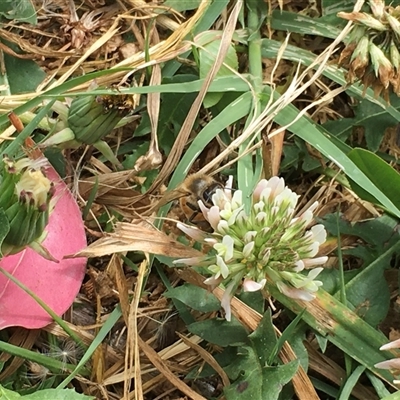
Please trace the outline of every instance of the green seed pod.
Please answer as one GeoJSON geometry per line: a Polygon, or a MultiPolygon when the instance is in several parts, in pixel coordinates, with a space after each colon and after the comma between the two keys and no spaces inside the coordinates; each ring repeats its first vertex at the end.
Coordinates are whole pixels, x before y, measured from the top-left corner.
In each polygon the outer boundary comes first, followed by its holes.
{"type": "Polygon", "coordinates": [[[53,184],[45,175],[42,170],[46,160],[32,160],[25,158],[15,162],[5,157],[2,179],[0,185],[0,206],[8,220],[9,224],[9,230],[1,246],[1,251],[3,255],[16,253],[40,238],[48,222],[50,206],[50,201],[54,193],[53,184]]]}
{"type": "Polygon", "coordinates": [[[72,101],[68,116],[68,122],[70,129],[74,132],[76,141],[86,144],[92,144],[97,142],[109,134],[123,117],[117,108],[115,109],[107,109],[103,104],[100,97],[96,98],[95,96],[87,96],[83,97],[77,98],[72,101]]]}

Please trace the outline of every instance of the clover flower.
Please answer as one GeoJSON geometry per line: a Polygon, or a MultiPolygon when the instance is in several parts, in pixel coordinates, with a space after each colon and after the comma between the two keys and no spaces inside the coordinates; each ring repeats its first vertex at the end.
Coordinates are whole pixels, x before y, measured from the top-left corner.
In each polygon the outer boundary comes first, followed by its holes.
{"type": "MultiPolygon", "coordinates": [[[[374,365],[375,368],[383,369],[388,370],[394,370],[399,371],[400,369],[400,358],[393,358],[393,359],[380,362],[374,365]]],[[[384,345],[380,347],[380,350],[388,350],[396,348],[400,348],[400,339],[397,339],[384,345]]],[[[400,380],[394,380],[393,383],[398,385],[399,383],[400,385],[400,380]]]]}
{"type": "Polygon", "coordinates": [[[7,232],[1,246],[1,251],[2,255],[13,254],[19,252],[25,247],[40,239],[48,222],[50,207],[50,201],[54,193],[54,188],[52,183],[46,176],[44,172],[44,167],[47,163],[47,159],[32,160],[28,158],[23,158],[17,161],[12,160],[6,156],[3,159],[4,166],[0,180],[0,212],[3,218],[7,219],[8,225],[7,232]]]}
{"type": "Polygon", "coordinates": [[[230,302],[240,285],[244,291],[258,291],[269,285],[275,285],[280,292],[291,298],[309,301],[315,298],[315,294],[322,282],[314,280],[323,268],[313,268],[326,263],[327,257],[315,258],[320,246],[326,239],[326,232],[323,225],[315,225],[311,229],[307,229],[313,217],[313,212],[319,203],[314,204],[300,216],[294,217],[298,196],[288,188],[282,178],[273,177],[268,180],[263,179],[257,185],[252,195],[251,208],[249,215],[245,210],[242,191],[238,190],[231,191],[232,178],[224,190],[218,188],[212,198],[213,206],[207,207],[199,200],[199,205],[205,218],[213,228],[213,232],[209,234],[201,231],[197,228],[180,223],[177,224],[178,228],[196,240],[213,247],[205,257],[175,260],[174,264],[181,264],[205,267],[211,276],[204,282],[212,286],[223,284],[226,290],[221,303],[225,311],[227,321],[231,318],[230,302]],[[303,270],[312,268],[306,275],[303,270]]]}

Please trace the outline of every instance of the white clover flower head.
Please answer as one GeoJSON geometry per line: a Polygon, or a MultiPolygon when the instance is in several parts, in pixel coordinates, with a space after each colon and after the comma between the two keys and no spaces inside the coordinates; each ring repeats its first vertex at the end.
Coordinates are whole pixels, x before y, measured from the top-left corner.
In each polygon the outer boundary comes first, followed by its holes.
{"type": "MultiPolygon", "coordinates": [[[[320,224],[307,228],[319,203],[314,203],[298,217],[294,215],[299,196],[286,186],[283,178],[273,177],[269,180],[263,179],[256,185],[251,199],[250,212],[247,212],[244,204],[242,191],[231,189],[232,181],[230,177],[229,189],[217,189],[212,198],[213,206],[209,207],[200,204],[204,216],[214,231],[203,238],[196,233],[203,243],[212,244],[212,250],[195,264],[206,266],[211,276],[205,281],[212,286],[222,283],[226,289],[221,303],[226,312],[226,318],[231,319],[230,300],[240,286],[245,291],[257,291],[274,284],[285,296],[306,301],[314,300],[318,288],[323,284],[315,279],[322,269],[316,267],[325,264],[328,257],[316,257],[320,247],[326,240],[326,232],[324,226],[320,224]]],[[[194,237],[195,233],[185,228],[183,231],[194,237]]]]}

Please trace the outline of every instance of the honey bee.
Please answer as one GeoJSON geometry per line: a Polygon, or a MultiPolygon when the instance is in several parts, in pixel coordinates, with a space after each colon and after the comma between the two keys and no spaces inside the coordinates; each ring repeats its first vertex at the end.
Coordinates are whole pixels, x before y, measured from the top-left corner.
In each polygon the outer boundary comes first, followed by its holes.
{"type": "Polygon", "coordinates": [[[197,173],[187,177],[178,190],[183,194],[179,199],[180,207],[187,218],[188,222],[192,223],[205,231],[210,231],[210,225],[205,219],[198,204],[198,200],[202,200],[205,206],[209,207],[213,205],[212,200],[212,196],[218,188],[223,190],[224,186],[213,178],[207,175],[201,173],[197,173]]]}
{"type": "Polygon", "coordinates": [[[124,116],[132,112],[136,106],[134,98],[132,95],[124,94],[118,94],[114,95],[107,95],[97,96],[96,101],[102,104],[106,113],[112,110],[117,110],[120,115],[124,116]]]}

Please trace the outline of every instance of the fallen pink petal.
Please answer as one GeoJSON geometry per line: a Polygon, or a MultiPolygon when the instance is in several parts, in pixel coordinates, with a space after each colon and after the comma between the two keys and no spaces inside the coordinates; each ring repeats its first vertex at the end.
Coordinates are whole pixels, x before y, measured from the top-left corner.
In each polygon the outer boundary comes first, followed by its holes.
{"type": "MultiPolygon", "coordinates": [[[[45,259],[30,248],[11,256],[7,256],[0,260],[0,266],[29,288],[51,308],[56,314],[61,315],[71,306],[81,286],[84,277],[86,266],[86,258],[72,258],[64,259],[63,257],[69,254],[74,254],[86,246],[86,237],[80,210],[74,198],[63,181],[52,167],[48,166],[45,173],[55,184],[55,206],[46,229],[47,235],[42,245],[60,262],[56,263],[45,259]]],[[[35,300],[2,274],[0,274],[0,285],[2,289],[0,295],[0,329],[12,326],[19,326],[31,329],[41,328],[51,323],[52,319],[47,313],[35,300]]]]}

